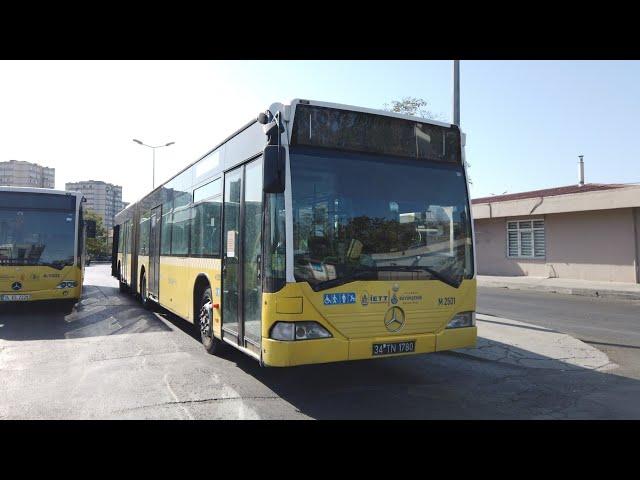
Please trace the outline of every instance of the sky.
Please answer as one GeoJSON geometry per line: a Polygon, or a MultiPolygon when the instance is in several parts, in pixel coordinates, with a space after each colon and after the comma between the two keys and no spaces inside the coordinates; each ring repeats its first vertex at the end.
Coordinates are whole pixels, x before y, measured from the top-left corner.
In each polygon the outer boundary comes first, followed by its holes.
{"type": "MultiPolygon", "coordinates": [[[[176,144],[156,150],[156,186],[190,164],[274,102],[305,98],[376,108],[406,96],[424,98],[443,121],[452,121],[452,61],[0,61],[0,161],[24,160],[56,168],[56,188],[63,189],[65,182],[94,179],[123,186],[123,201],[133,202],[151,190],[152,151],[131,141],[135,138],[151,145],[176,144]]],[[[584,155],[586,183],[640,183],[640,146],[635,138],[640,130],[640,61],[465,61],[461,63],[461,127],[467,136],[466,157],[470,166],[471,196],[475,198],[578,183],[578,155],[584,155]]]]}

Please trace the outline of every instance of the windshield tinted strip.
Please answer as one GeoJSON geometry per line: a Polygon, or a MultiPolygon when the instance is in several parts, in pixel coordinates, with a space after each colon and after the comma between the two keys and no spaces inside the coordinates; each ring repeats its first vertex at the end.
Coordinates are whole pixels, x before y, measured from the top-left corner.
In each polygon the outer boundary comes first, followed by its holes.
{"type": "Polygon", "coordinates": [[[459,129],[455,126],[449,128],[431,124],[425,119],[424,123],[380,115],[308,105],[297,105],[292,132],[292,145],[302,145],[399,156],[457,164],[461,163],[461,146],[459,129]]]}
{"type": "Polygon", "coordinates": [[[0,192],[0,207],[5,208],[34,209],[43,210],[55,210],[74,211],[76,206],[76,197],[73,195],[51,194],[43,193],[18,192],[0,192]]]}

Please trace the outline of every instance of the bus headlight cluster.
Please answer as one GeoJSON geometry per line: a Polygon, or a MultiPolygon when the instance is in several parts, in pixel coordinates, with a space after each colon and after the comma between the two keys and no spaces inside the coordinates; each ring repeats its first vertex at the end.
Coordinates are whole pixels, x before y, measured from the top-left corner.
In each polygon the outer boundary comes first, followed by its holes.
{"type": "Polygon", "coordinates": [[[298,340],[303,340],[323,338],[327,338],[332,337],[331,333],[328,331],[318,323],[313,321],[288,322],[280,321],[275,323],[271,330],[270,338],[277,340],[289,341],[298,340]]]}
{"type": "Polygon", "coordinates": [[[449,329],[456,328],[469,327],[474,326],[476,322],[474,310],[469,312],[464,312],[456,314],[451,320],[448,324],[446,328],[449,329]]]}
{"type": "Polygon", "coordinates": [[[56,288],[59,289],[73,288],[77,286],[77,282],[75,281],[64,281],[59,284],[58,284],[56,288]]]}

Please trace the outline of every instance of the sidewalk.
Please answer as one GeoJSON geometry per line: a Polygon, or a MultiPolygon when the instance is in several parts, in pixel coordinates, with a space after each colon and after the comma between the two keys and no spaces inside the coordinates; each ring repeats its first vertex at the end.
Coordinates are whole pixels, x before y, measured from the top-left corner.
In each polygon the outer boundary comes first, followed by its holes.
{"type": "Polygon", "coordinates": [[[477,275],[477,285],[483,287],[492,287],[550,292],[577,295],[618,298],[640,300],[640,284],[616,282],[605,282],[581,280],[524,276],[495,276],[477,275]]]}
{"type": "Polygon", "coordinates": [[[494,361],[516,365],[521,367],[551,369],[565,371],[575,371],[588,370],[607,371],[617,367],[604,352],[571,336],[547,328],[509,319],[487,315],[477,314],[478,339],[476,347],[456,350],[457,352],[485,360],[494,361]]]}

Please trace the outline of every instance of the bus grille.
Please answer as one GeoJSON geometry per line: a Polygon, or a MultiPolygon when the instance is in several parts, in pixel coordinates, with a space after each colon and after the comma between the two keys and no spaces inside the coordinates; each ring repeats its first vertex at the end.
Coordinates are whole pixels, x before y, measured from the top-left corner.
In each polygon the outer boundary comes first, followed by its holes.
{"type": "Polygon", "coordinates": [[[326,319],[339,331],[348,338],[360,338],[415,334],[433,333],[441,329],[448,321],[452,313],[451,309],[428,309],[414,310],[404,309],[405,315],[405,324],[398,332],[389,332],[384,325],[384,317],[385,311],[379,311],[363,313],[343,314],[325,314],[326,319]]]}

